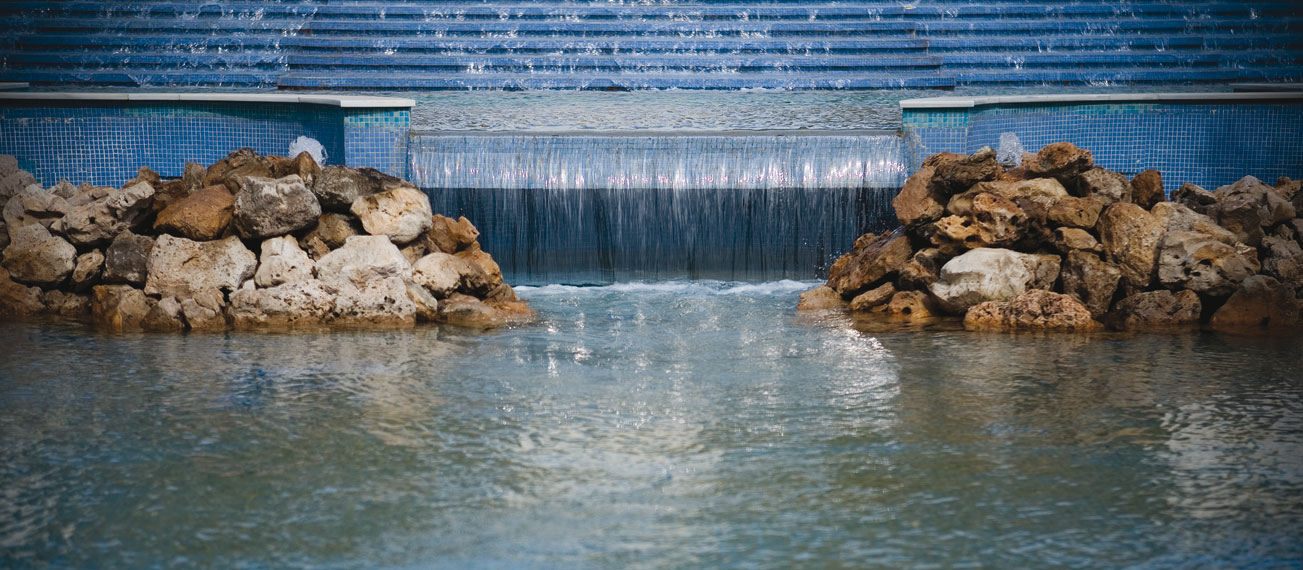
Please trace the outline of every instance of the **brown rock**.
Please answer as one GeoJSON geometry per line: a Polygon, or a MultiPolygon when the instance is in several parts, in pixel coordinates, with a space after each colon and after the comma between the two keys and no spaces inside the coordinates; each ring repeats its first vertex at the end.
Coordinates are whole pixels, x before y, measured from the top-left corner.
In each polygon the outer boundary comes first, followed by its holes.
{"type": "Polygon", "coordinates": [[[1158,170],[1150,169],[1139,173],[1131,180],[1132,196],[1132,201],[1143,208],[1150,209],[1156,204],[1165,200],[1165,192],[1161,174],[1158,170]]]}
{"type": "Polygon", "coordinates": [[[1078,250],[1098,253],[1102,253],[1102,247],[1094,236],[1084,229],[1072,227],[1061,227],[1056,229],[1054,233],[1053,244],[1059,251],[1065,254],[1078,250]]]}
{"type": "Polygon", "coordinates": [[[1106,319],[1110,327],[1119,330],[1147,330],[1194,325],[1198,323],[1202,308],[1199,296],[1192,291],[1185,290],[1174,293],[1166,290],[1157,290],[1128,296],[1117,303],[1106,319]]]}
{"type": "Polygon", "coordinates": [[[8,316],[23,317],[36,315],[41,313],[45,307],[41,299],[41,289],[37,287],[29,287],[16,282],[11,279],[7,270],[0,266],[0,316],[8,316]]]}
{"type": "Polygon", "coordinates": [[[88,296],[56,290],[49,290],[41,293],[41,301],[45,305],[47,313],[69,319],[86,320],[90,315],[90,300],[88,296]]]}
{"type": "Polygon", "coordinates": [[[301,248],[308,253],[311,258],[315,261],[319,260],[333,250],[324,242],[321,236],[309,233],[300,244],[301,248]]]}
{"type": "Polygon", "coordinates": [[[1028,222],[1027,217],[1023,210],[1010,200],[999,196],[984,193],[974,197],[972,205],[974,225],[984,246],[1006,246],[1018,241],[1025,232],[1028,222]]]}
{"type": "Polygon", "coordinates": [[[948,258],[943,255],[940,249],[934,248],[926,248],[917,251],[900,271],[897,283],[898,290],[925,290],[938,279],[940,268],[948,258]]]}
{"type": "Polygon", "coordinates": [[[1082,251],[1071,251],[1067,257],[1067,261],[1062,270],[1061,275],[1063,292],[1081,302],[1094,318],[1100,318],[1108,312],[1121,278],[1121,270],[1114,265],[1103,261],[1096,255],[1082,251]]]}
{"type": "Polygon", "coordinates": [[[1164,226],[1168,232],[1197,232],[1217,241],[1230,245],[1238,244],[1235,234],[1218,225],[1212,218],[1196,212],[1181,204],[1170,202],[1161,202],[1152,208],[1151,213],[1163,220],[1164,226]]]}
{"type": "Polygon", "coordinates": [[[1164,235],[1160,244],[1156,274],[1160,284],[1170,289],[1189,289],[1197,293],[1214,296],[1225,296],[1233,293],[1239,283],[1257,271],[1257,259],[1249,259],[1234,247],[1213,239],[1204,234],[1196,232],[1169,231],[1164,235]]]}
{"type": "Polygon", "coordinates": [[[940,312],[932,299],[927,293],[919,291],[899,291],[892,296],[890,301],[883,308],[885,314],[894,321],[917,322],[925,321],[936,318],[940,312]]]}
{"type": "Polygon", "coordinates": [[[1172,193],[1171,201],[1183,205],[1196,212],[1204,214],[1208,214],[1211,208],[1217,203],[1217,199],[1212,193],[1197,185],[1190,183],[1186,183],[1172,193]]]}
{"type": "Polygon", "coordinates": [[[833,288],[823,285],[802,293],[797,306],[797,311],[822,311],[835,310],[839,311],[847,309],[847,302],[833,288]]]}
{"type": "Polygon", "coordinates": [[[1283,239],[1275,237],[1265,237],[1261,246],[1265,252],[1265,257],[1260,265],[1263,272],[1295,288],[1303,287],[1303,249],[1297,241],[1283,239]]]}
{"type": "Polygon", "coordinates": [[[1265,235],[1263,229],[1288,220],[1295,217],[1296,213],[1294,206],[1283,198],[1273,189],[1252,176],[1246,176],[1233,184],[1221,187],[1213,193],[1219,202],[1208,213],[1223,227],[1235,234],[1237,241],[1257,247],[1265,235]]]}
{"type": "Polygon", "coordinates": [[[185,329],[185,322],[182,316],[182,306],[174,297],[165,297],[153,304],[141,323],[141,327],[146,331],[165,332],[180,331],[185,329]]]}
{"type": "Polygon", "coordinates": [[[1122,271],[1123,278],[1134,287],[1143,289],[1149,286],[1154,277],[1159,243],[1164,232],[1164,225],[1162,220],[1134,204],[1126,203],[1116,203],[1109,206],[1100,217],[1097,227],[1103,247],[1109,261],[1117,264],[1122,271]]]}
{"type": "Polygon", "coordinates": [[[94,250],[76,257],[74,269],[68,282],[75,290],[84,291],[99,280],[105,259],[104,255],[98,250],[94,250]]]}
{"type": "Polygon", "coordinates": [[[279,178],[291,175],[298,175],[308,187],[312,187],[317,177],[321,173],[321,169],[310,153],[305,151],[292,158],[275,156],[267,157],[272,165],[272,177],[279,178]]]}
{"type": "Polygon", "coordinates": [[[865,292],[855,297],[850,303],[849,307],[851,311],[856,312],[866,311],[887,302],[894,296],[897,291],[895,287],[892,283],[886,283],[878,287],[865,292]]]}
{"type": "MultiPolygon", "coordinates": [[[[1303,193],[1303,180],[1292,180],[1286,176],[1282,176],[1277,179],[1273,189],[1285,200],[1292,200],[1297,197],[1300,193],[1303,193]]],[[[1296,210],[1300,209],[1296,205],[1296,210]]]]}
{"type": "Polygon", "coordinates": [[[894,232],[877,239],[859,249],[848,253],[849,258],[845,263],[835,264],[829,275],[828,285],[837,291],[845,298],[852,298],[871,287],[875,287],[896,274],[910,258],[913,252],[906,236],[894,232]]]}
{"type": "Polygon", "coordinates": [[[9,228],[12,241],[3,251],[2,264],[13,280],[32,285],[54,286],[62,283],[75,268],[76,250],[74,246],[58,236],[54,236],[43,225],[34,223],[15,228],[9,228]]]}
{"type": "Polygon", "coordinates": [[[1096,167],[1083,172],[1076,179],[1076,195],[1095,199],[1106,205],[1119,202],[1132,202],[1132,190],[1129,182],[1123,174],[1096,167]]]}
{"type": "Polygon", "coordinates": [[[447,299],[439,303],[439,321],[445,324],[469,328],[486,329],[499,327],[507,324],[507,319],[493,307],[471,296],[460,294],[454,294],[447,299]]]}
{"type": "Polygon", "coordinates": [[[950,255],[956,254],[968,249],[983,247],[984,243],[981,232],[970,217],[946,216],[930,225],[927,232],[930,242],[940,250],[950,255]]]}
{"type": "Polygon", "coordinates": [[[453,254],[468,248],[476,242],[480,232],[463,216],[455,220],[435,213],[432,217],[432,226],[427,235],[432,252],[436,250],[444,253],[453,254]]]}
{"type": "Polygon", "coordinates": [[[933,168],[924,167],[907,179],[899,194],[892,201],[892,206],[900,223],[905,226],[916,226],[928,223],[939,219],[945,211],[945,205],[949,201],[942,194],[934,190],[931,182],[935,172],[933,168]]]}
{"type": "Polygon", "coordinates": [[[1244,280],[1238,289],[1212,317],[1211,324],[1214,329],[1230,330],[1250,328],[1278,328],[1295,326],[1299,319],[1299,308],[1294,289],[1266,275],[1255,275],[1244,280]]]}
{"type": "Polygon", "coordinates": [[[203,186],[223,185],[232,192],[237,193],[243,188],[245,179],[249,177],[257,177],[266,178],[272,176],[273,164],[269,159],[258,154],[249,148],[240,148],[206,169],[203,186]]]}
{"type": "Polygon", "coordinates": [[[1066,197],[1056,202],[1047,211],[1047,221],[1058,226],[1081,228],[1093,228],[1097,224],[1103,205],[1103,201],[1093,198],[1066,197]]]}
{"type": "Polygon", "coordinates": [[[203,188],[186,197],[173,202],[159,213],[154,224],[155,229],[197,241],[206,241],[220,238],[230,224],[233,216],[235,200],[234,196],[222,184],[203,188]]]}
{"type": "Polygon", "coordinates": [[[228,327],[225,313],[226,301],[222,293],[215,289],[208,289],[194,292],[190,298],[182,299],[180,303],[183,316],[190,330],[197,332],[224,332],[228,327]]]}
{"type": "Polygon", "coordinates": [[[314,235],[319,236],[321,240],[328,249],[332,250],[343,246],[348,237],[361,235],[360,224],[357,219],[347,215],[332,212],[320,215],[315,228],[305,236],[304,242],[314,235]]]}
{"type": "Polygon", "coordinates": [[[207,174],[207,169],[203,165],[192,162],[185,162],[183,169],[183,173],[180,179],[187,195],[204,187],[203,182],[207,174]]]}
{"type": "Polygon", "coordinates": [[[1034,175],[1042,177],[1053,177],[1062,180],[1074,177],[1090,169],[1093,165],[1093,158],[1089,150],[1080,149],[1071,143],[1063,142],[1048,145],[1042,148],[1027,166],[1034,175]]]}
{"type": "Polygon", "coordinates": [[[971,331],[998,331],[1007,332],[1027,330],[1048,330],[1081,332],[1094,330],[1099,327],[1085,306],[1070,296],[1042,290],[1031,290],[1008,301],[988,301],[972,307],[964,315],[964,328],[971,331]]]}
{"type": "Polygon", "coordinates": [[[996,160],[996,153],[989,147],[984,147],[971,155],[957,160],[940,161],[937,165],[931,181],[932,186],[944,196],[963,191],[980,181],[995,180],[1002,172],[1002,168],[996,160]]]}
{"type": "Polygon", "coordinates": [[[502,274],[499,266],[493,259],[491,255],[481,250],[477,243],[470,248],[459,252],[454,256],[465,260],[480,268],[487,275],[488,279],[486,290],[490,290],[503,282],[502,274]]]}
{"type": "Polygon", "coordinates": [[[117,332],[141,331],[144,320],[151,308],[144,292],[128,285],[101,285],[92,288],[91,301],[91,313],[95,324],[108,330],[117,332]]]}

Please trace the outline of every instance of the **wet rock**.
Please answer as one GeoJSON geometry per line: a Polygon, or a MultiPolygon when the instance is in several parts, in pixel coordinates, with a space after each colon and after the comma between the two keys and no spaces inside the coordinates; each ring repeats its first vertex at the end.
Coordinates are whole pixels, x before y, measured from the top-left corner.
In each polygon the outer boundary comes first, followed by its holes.
{"type": "Polygon", "coordinates": [[[83,291],[99,281],[105,260],[105,256],[98,250],[93,250],[77,257],[75,262],[73,271],[70,277],[69,283],[75,290],[83,291]]]}
{"type": "Polygon", "coordinates": [[[233,219],[235,230],[246,239],[263,239],[282,235],[308,228],[315,224],[321,213],[321,209],[316,197],[295,174],[281,179],[254,177],[247,178],[243,188],[236,194],[233,219]]]}
{"type": "Polygon", "coordinates": [[[1047,221],[1053,225],[1077,228],[1092,228],[1096,226],[1104,204],[1100,199],[1090,198],[1066,197],[1054,203],[1047,211],[1047,221]]]}
{"type": "Polygon", "coordinates": [[[1199,322],[1202,306],[1199,296],[1192,291],[1185,290],[1174,293],[1166,289],[1139,293],[1120,300],[1106,318],[1109,327],[1118,330],[1148,330],[1195,325],[1199,322]]]}
{"type": "Polygon", "coordinates": [[[942,310],[956,314],[964,313],[969,307],[990,300],[1007,300],[1023,293],[1030,288],[1037,276],[1033,270],[1039,266],[1040,260],[1035,256],[997,248],[978,248],[952,259],[943,266],[938,279],[929,288],[942,310]]]}
{"type": "Polygon", "coordinates": [[[1208,214],[1217,220],[1218,224],[1235,234],[1237,241],[1257,247],[1265,235],[1263,228],[1268,227],[1295,217],[1296,212],[1292,204],[1284,199],[1271,187],[1251,176],[1246,176],[1232,185],[1224,186],[1213,193],[1218,201],[1208,214]]]}
{"type": "Polygon", "coordinates": [[[103,280],[107,283],[121,283],[140,287],[144,285],[148,276],[148,264],[155,240],[151,237],[135,234],[129,231],[124,231],[114,238],[104,255],[103,280]]]}
{"type": "Polygon", "coordinates": [[[151,308],[147,297],[144,292],[128,285],[100,285],[92,288],[91,299],[91,307],[92,319],[96,325],[114,332],[128,332],[141,330],[143,323],[151,308]]]}
{"type": "Polygon", "coordinates": [[[1212,193],[1197,185],[1190,183],[1186,183],[1172,193],[1171,200],[1172,202],[1183,205],[1193,211],[1203,214],[1208,214],[1212,207],[1216,205],[1217,199],[1212,193]]]}
{"type": "Polygon", "coordinates": [[[244,187],[248,178],[273,178],[273,165],[270,159],[260,155],[248,148],[241,148],[231,153],[226,157],[207,168],[205,174],[202,185],[207,186],[221,184],[237,195],[244,187]]]}
{"type": "Polygon", "coordinates": [[[1028,220],[1025,212],[1010,200],[999,196],[984,193],[974,197],[972,205],[972,214],[979,237],[984,246],[1008,246],[1019,240],[1026,230],[1028,220]]]}
{"type": "Polygon", "coordinates": [[[347,239],[344,246],[329,253],[318,260],[316,264],[317,279],[329,283],[347,282],[359,287],[364,286],[369,282],[376,281],[395,276],[405,280],[412,278],[412,267],[396,246],[385,236],[354,236],[347,239]]]}
{"type": "Polygon", "coordinates": [[[912,227],[932,222],[941,218],[949,199],[932,188],[932,179],[935,174],[935,170],[925,166],[908,178],[898,195],[892,201],[892,206],[900,223],[905,226],[912,227]]]}
{"type": "Polygon", "coordinates": [[[1093,330],[1099,327],[1085,306],[1073,297],[1044,290],[1030,290],[1008,301],[989,301],[971,307],[964,316],[964,328],[971,331],[1001,331],[1006,332],[1036,330],[1072,331],[1080,332],[1093,330]]]}
{"type": "Polygon", "coordinates": [[[41,301],[45,308],[46,313],[69,319],[80,320],[86,320],[90,315],[90,300],[88,296],[65,292],[57,289],[41,292],[41,301]]]}
{"type": "Polygon", "coordinates": [[[1151,209],[1157,204],[1166,199],[1161,172],[1152,168],[1139,173],[1131,180],[1132,202],[1145,209],[1151,209]]]}
{"type": "Polygon", "coordinates": [[[474,244],[469,248],[457,253],[455,256],[467,261],[481,269],[487,278],[487,282],[480,288],[486,290],[495,287],[503,282],[502,274],[499,266],[487,252],[482,251],[478,244],[474,244]]]}
{"type": "Polygon", "coordinates": [[[479,266],[457,256],[439,252],[435,252],[422,257],[412,267],[412,280],[428,289],[436,298],[445,299],[455,292],[467,293],[487,289],[490,280],[479,266]]]}
{"type": "Polygon", "coordinates": [[[225,331],[228,327],[225,313],[226,303],[225,297],[220,291],[213,289],[194,292],[192,297],[183,299],[180,302],[183,317],[191,331],[200,332],[218,332],[225,331]]]}
{"type": "Polygon", "coordinates": [[[416,307],[409,297],[406,282],[402,277],[392,275],[357,285],[346,282],[338,282],[339,292],[335,299],[334,322],[341,325],[373,327],[405,327],[414,325],[416,321],[416,307]]]}
{"type": "Polygon", "coordinates": [[[887,303],[881,307],[882,312],[886,314],[890,320],[898,322],[911,322],[916,323],[928,321],[937,317],[940,311],[932,298],[922,291],[899,291],[893,295],[887,303]]]}
{"type": "Polygon", "coordinates": [[[1121,278],[1121,270],[1114,265],[1103,261],[1096,255],[1082,251],[1073,251],[1068,254],[1066,263],[1063,267],[1061,275],[1063,293],[1071,296],[1082,303],[1094,318],[1100,318],[1108,312],[1121,278]]]}
{"type": "Polygon", "coordinates": [[[1093,167],[1093,158],[1089,150],[1080,149],[1071,143],[1063,142],[1046,145],[1038,152],[1034,160],[1030,161],[1027,165],[1033,174],[1040,177],[1052,177],[1057,178],[1061,181],[1077,176],[1093,167]]]}
{"type": "Polygon", "coordinates": [[[432,226],[427,234],[431,247],[431,251],[440,251],[444,253],[453,254],[468,248],[477,241],[479,232],[469,220],[463,216],[455,220],[435,213],[432,218],[432,226]]]}
{"type": "Polygon", "coordinates": [[[29,287],[16,282],[11,279],[7,270],[0,266],[0,316],[6,316],[25,317],[40,314],[45,308],[41,298],[41,290],[37,287],[29,287]]]}
{"type": "Polygon", "coordinates": [[[848,304],[839,293],[830,287],[823,285],[801,293],[797,307],[797,311],[842,311],[847,309],[848,304]]]}
{"type": "Polygon", "coordinates": [[[1096,200],[1105,205],[1120,202],[1132,202],[1132,190],[1129,182],[1123,174],[1096,167],[1083,172],[1076,179],[1076,195],[1096,200]]]}
{"type": "Polygon", "coordinates": [[[940,268],[948,258],[943,255],[939,248],[925,248],[916,252],[900,271],[897,281],[897,288],[901,290],[925,290],[938,279],[940,268]]]}
{"type": "Polygon", "coordinates": [[[898,272],[910,258],[913,252],[905,235],[891,233],[863,243],[858,239],[854,249],[835,262],[831,269],[827,284],[841,294],[845,298],[851,298],[868,289],[877,286],[898,272]]]}
{"type": "Polygon", "coordinates": [[[51,234],[42,224],[29,224],[16,228],[10,228],[12,243],[3,251],[3,265],[12,280],[31,285],[53,286],[62,283],[75,268],[76,250],[69,242],[51,234]]]}
{"type": "Polygon", "coordinates": [[[182,331],[186,328],[181,305],[174,297],[165,297],[153,304],[141,323],[142,329],[147,331],[162,332],[182,331]]]}
{"type": "Polygon", "coordinates": [[[958,192],[962,192],[978,182],[991,180],[995,180],[1003,171],[996,159],[996,153],[989,147],[984,147],[971,155],[961,159],[942,162],[935,167],[935,172],[931,180],[931,185],[943,195],[948,195],[958,192]]]}
{"type": "Polygon", "coordinates": [[[331,165],[322,168],[311,190],[316,194],[323,208],[333,211],[347,213],[358,198],[384,192],[388,186],[400,184],[401,180],[370,168],[355,169],[342,166],[331,165]]]}
{"type": "Polygon", "coordinates": [[[406,281],[405,284],[408,300],[412,303],[414,310],[414,315],[417,322],[435,322],[438,318],[438,301],[426,288],[412,281],[406,281]]]}
{"type": "Polygon", "coordinates": [[[454,294],[439,304],[439,321],[446,324],[461,327],[482,329],[495,328],[506,324],[506,318],[491,306],[471,296],[460,294],[454,294]]]}
{"type": "Polygon", "coordinates": [[[86,200],[69,200],[70,206],[68,213],[52,225],[52,230],[65,236],[76,246],[93,246],[105,243],[123,231],[135,228],[152,210],[153,187],[144,182],[102,195],[93,189],[82,193],[86,200]]]}
{"type": "Polygon", "coordinates": [[[1056,229],[1054,233],[1053,244],[1059,251],[1065,254],[1078,250],[1099,253],[1103,252],[1102,247],[1094,236],[1084,229],[1071,227],[1061,227],[1056,229]]]}
{"type": "Polygon", "coordinates": [[[235,290],[244,281],[253,276],[257,265],[257,257],[237,238],[232,236],[216,241],[200,242],[163,234],[159,236],[150,255],[148,275],[144,291],[150,295],[173,296],[182,299],[190,297],[195,293],[209,289],[227,291],[235,290]]]}
{"type": "Polygon", "coordinates": [[[1158,259],[1157,274],[1159,283],[1170,289],[1188,289],[1205,295],[1224,296],[1231,294],[1240,282],[1256,272],[1256,264],[1243,256],[1234,247],[1213,239],[1202,233],[1177,231],[1166,233],[1161,242],[1158,259]]]}
{"type": "Polygon", "coordinates": [[[1260,264],[1262,272],[1296,288],[1303,287],[1303,250],[1298,241],[1284,239],[1273,237],[1265,237],[1261,246],[1266,255],[1260,264]]]}
{"type": "Polygon", "coordinates": [[[155,229],[190,239],[200,241],[219,239],[229,226],[233,218],[235,205],[235,198],[224,186],[216,185],[202,188],[189,195],[170,204],[159,213],[154,224],[155,229]]]}
{"type": "Polygon", "coordinates": [[[849,306],[850,310],[854,312],[859,312],[866,311],[890,301],[897,291],[895,287],[892,283],[886,283],[859,295],[852,299],[849,306]]]}
{"type": "Polygon", "coordinates": [[[519,299],[511,287],[503,283],[492,289],[483,299],[487,303],[492,305],[506,303],[517,302],[519,299]]]}
{"type": "Polygon", "coordinates": [[[1252,328],[1281,328],[1297,326],[1299,318],[1299,308],[1294,289],[1288,285],[1266,275],[1254,275],[1244,280],[1223,306],[1214,313],[1210,323],[1213,328],[1221,330],[1232,330],[1252,328]]]}
{"type": "Polygon", "coordinates": [[[238,329],[257,329],[264,328],[281,329],[310,328],[322,326],[331,319],[335,310],[335,299],[340,289],[321,281],[313,279],[259,289],[241,289],[231,294],[229,311],[232,326],[238,329]]]}
{"type": "Polygon", "coordinates": [[[360,226],[355,218],[347,215],[335,213],[323,213],[318,219],[316,227],[304,237],[305,241],[314,236],[319,236],[323,244],[330,250],[336,249],[343,246],[347,238],[357,235],[361,235],[360,226]]]}
{"type": "Polygon", "coordinates": [[[273,287],[283,284],[312,279],[315,265],[306,252],[299,248],[297,241],[290,235],[267,239],[261,243],[260,249],[259,264],[254,276],[254,281],[258,287],[273,287]]]}
{"type": "Polygon", "coordinates": [[[1131,203],[1117,203],[1109,206],[1101,215],[1097,227],[1102,245],[1109,261],[1118,265],[1127,283],[1138,289],[1144,289],[1152,282],[1155,271],[1158,246],[1165,229],[1163,220],[1131,203]]]}
{"type": "Polygon", "coordinates": [[[408,185],[400,185],[380,193],[360,197],[352,204],[350,211],[359,218],[365,230],[372,235],[385,235],[396,244],[407,244],[432,228],[432,212],[428,196],[420,190],[408,185]]]}

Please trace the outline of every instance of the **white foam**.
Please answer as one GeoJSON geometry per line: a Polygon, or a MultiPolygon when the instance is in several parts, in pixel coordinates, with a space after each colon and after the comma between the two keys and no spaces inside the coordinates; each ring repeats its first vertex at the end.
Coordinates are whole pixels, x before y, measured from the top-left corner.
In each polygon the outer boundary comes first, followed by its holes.
{"type": "Polygon", "coordinates": [[[728,295],[733,296],[760,296],[808,290],[819,285],[818,281],[781,280],[772,282],[750,283],[711,281],[628,282],[601,286],[579,286],[554,284],[542,286],[515,286],[516,293],[526,297],[566,295],[595,295],[611,293],[653,295],[670,294],[700,296],[728,295]]]}

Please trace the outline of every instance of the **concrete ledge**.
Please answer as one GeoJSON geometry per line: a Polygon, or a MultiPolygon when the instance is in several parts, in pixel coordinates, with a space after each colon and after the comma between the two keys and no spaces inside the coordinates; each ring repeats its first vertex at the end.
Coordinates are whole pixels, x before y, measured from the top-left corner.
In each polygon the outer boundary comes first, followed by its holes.
{"type": "Polygon", "coordinates": [[[22,89],[28,88],[30,84],[23,82],[0,82],[0,91],[22,89]]]}
{"type": "Polygon", "coordinates": [[[1293,100],[1303,100],[1303,92],[1287,93],[1278,92],[1238,93],[1217,92],[1213,93],[1145,93],[1123,94],[1067,94],[961,97],[945,97],[906,99],[899,102],[901,109],[965,109],[983,106],[1021,104],[1053,104],[1131,102],[1235,103],[1239,102],[1254,103],[1293,100]]]}
{"type": "Polygon", "coordinates": [[[241,93],[116,93],[94,92],[38,92],[6,93],[0,92],[0,101],[40,101],[53,103],[79,101],[124,101],[147,102],[174,101],[182,102],[307,104],[331,106],[343,108],[409,108],[415,105],[415,100],[405,98],[370,96],[273,94],[241,93]]]}

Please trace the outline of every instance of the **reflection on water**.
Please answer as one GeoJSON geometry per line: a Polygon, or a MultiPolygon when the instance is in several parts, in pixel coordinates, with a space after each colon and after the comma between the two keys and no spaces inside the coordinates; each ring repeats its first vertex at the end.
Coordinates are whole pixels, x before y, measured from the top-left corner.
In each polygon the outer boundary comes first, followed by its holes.
{"type": "Polygon", "coordinates": [[[97,335],[72,325],[7,323],[0,331],[0,566],[9,567],[568,567],[591,568],[954,566],[1019,567],[1289,567],[1303,562],[1303,363],[1299,337],[1263,338],[1200,334],[1161,336],[1030,336],[854,331],[844,319],[794,316],[795,295],[811,283],[735,284],[686,282],[585,287],[521,288],[543,317],[536,325],[483,334],[435,329],[319,335],[97,335]]]}

